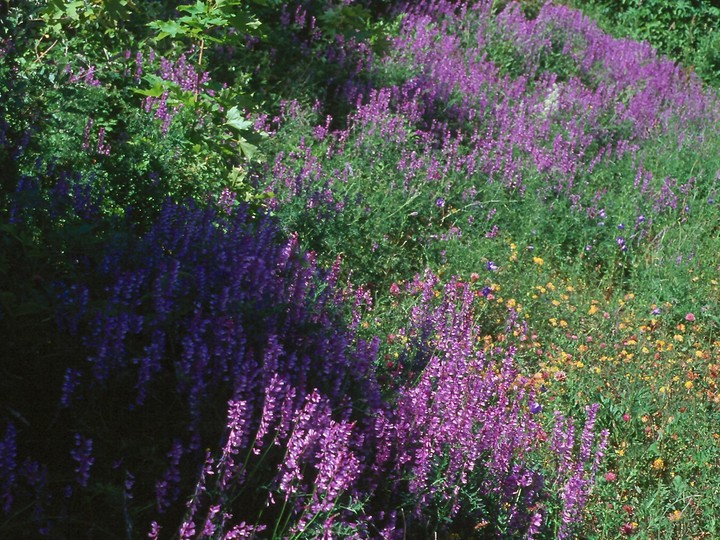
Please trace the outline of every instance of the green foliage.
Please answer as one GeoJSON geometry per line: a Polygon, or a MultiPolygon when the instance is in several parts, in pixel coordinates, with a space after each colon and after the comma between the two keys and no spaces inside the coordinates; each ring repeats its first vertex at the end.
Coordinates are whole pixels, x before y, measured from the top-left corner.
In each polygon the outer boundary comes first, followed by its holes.
{"type": "Polygon", "coordinates": [[[195,4],[178,6],[178,10],[187,14],[175,19],[164,21],[153,21],[147,25],[157,31],[156,40],[160,41],[167,37],[174,39],[186,38],[197,45],[199,49],[198,66],[203,67],[203,53],[207,42],[230,44],[240,43],[244,36],[257,34],[262,23],[247,9],[246,2],[239,0],[211,0],[207,2],[197,0],[195,4]],[[232,34],[226,31],[231,28],[235,31],[232,34]]]}
{"type": "MultiPolygon", "coordinates": [[[[141,223],[148,223],[165,197],[204,199],[229,187],[245,190],[239,197],[261,206],[264,197],[256,194],[250,183],[244,182],[248,161],[263,159],[257,148],[265,136],[244,117],[258,106],[242,85],[224,87],[213,81],[195,91],[184,90],[178,83],[156,75],[160,59],[148,64],[148,45],[153,41],[144,22],[172,9],[171,5],[147,3],[137,7],[125,0],[106,2],[52,2],[34,12],[12,8],[3,31],[13,37],[14,46],[0,67],[0,85],[7,108],[3,111],[16,139],[32,133],[28,148],[15,160],[3,152],[0,157],[13,174],[4,176],[4,190],[12,191],[19,176],[32,173],[37,158],[52,162],[58,170],[72,171],[85,179],[110,216],[132,211],[141,223]],[[153,111],[143,111],[143,98],[165,99],[168,109],[176,112],[168,129],[152,119],[153,111]],[[144,53],[142,82],[135,82],[135,54],[125,53],[124,47],[136,47],[144,53]],[[84,80],[86,72],[93,80],[84,80]]],[[[183,52],[181,39],[215,43],[225,40],[235,43],[260,23],[236,2],[219,2],[180,7],[189,14],[180,20],[178,34],[168,49],[168,61],[175,61],[183,52]]],[[[202,63],[202,48],[189,59],[202,63]]]]}
{"type": "Polygon", "coordinates": [[[70,28],[74,29],[87,28],[88,25],[105,27],[108,32],[120,22],[128,17],[131,9],[136,7],[128,0],[94,0],[90,1],[78,0],[67,1],[61,0],[48,0],[47,5],[39,11],[45,24],[45,30],[58,35],[70,28]]]}

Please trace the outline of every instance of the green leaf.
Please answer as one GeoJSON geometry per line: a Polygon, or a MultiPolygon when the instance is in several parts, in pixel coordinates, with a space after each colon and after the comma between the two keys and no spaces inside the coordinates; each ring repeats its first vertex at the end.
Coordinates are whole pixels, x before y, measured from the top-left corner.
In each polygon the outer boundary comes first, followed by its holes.
{"type": "Polygon", "coordinates": [[[70,2],[65,5],[65,15],[72,20],[77,21],[79,20],[79,15],[77,11],[79,7],[83,6],[83,1],[78,0],[70,2]]]}
{"type": "Polygon", "coordinates": [[[233,107],[227,111],[226,120],[226,125],[227,125],[239,131],[243,131],[251,128],[253,124],[249,121],[244,118],[240,113],[237,107],[233,107]]]}
{"type": "Polygon", "coordinates": [[[195,93],[187,91],[177,92],[173,97],[188,107],[194,107],[197,103],[197,97],[198,97],[195,93]]]}
{"type": "Polygon", "coordinates": [[[197,15],[202,14],[208,12],[208,8],[206,4],[200,0],[197,0],[196,5],[184,5],[177,8],[180,11],[185,11],[193,15],[197,15]]]}
{"type": "Polygon", "coordinates": [[[676,474],[673,478],[673,484],[678,493],[682,494],[683,493],[687,490],[687,484],[683,478],[679,475],[676,474]]]}
{"type": "Polygon", "coordinates": [[[134,89],[133,92],[143,95],[153,97],[160,97],[168,88],[168,83],[156,75],[148,74],[143,77],[145,81],[150,82],[151,88],[147,89],[134,89]]]}
{"type": "Polygon", "coordinates": [[[47,19],[58,19],[62,18],[65,12],[64,7],[66,6],[62,0],[49,0],[46,7],[41,11],[41,15],[47,19]]]}
{"type": "Polygon", "coordinates": [[[159,30],[160,32],[156,39],[161,40],[167,37],[175,38],[179,34],[183,35],[187,33],[186,29],[180,22],[173,20],[169,21],[154,21],[148,24],[149,27],[159,30]]]}
{"type": "Polygon", "coordinates": [[[163,94],[164,90],[162,88],[154,87],[150,89],[133,89],[133,92],[146,96],[153,97],[159,97],[163,94]]]}
{"type": "Polygon", "coordinates": [[[249,160],[251,160],[257,150],[257,146],[250,143],[243,137],[238,137],[238,144],[243,155],[249,160]]]}
{"type": "Polygon", "coordinates": [[[123,20],[128,16],[129,12],[127,6],[129,0],[105,0],[104,5],[105,11],[110,18],[115,22],[123,20]]]}
{"type": "Polygon", "coordinates": [[[250,14],[243,12],[237,12],[232,14],[229,18],[230,25],[240,31],[243,31],[249,34],[255,35],[261,26],[261,22],[250,14]]]}

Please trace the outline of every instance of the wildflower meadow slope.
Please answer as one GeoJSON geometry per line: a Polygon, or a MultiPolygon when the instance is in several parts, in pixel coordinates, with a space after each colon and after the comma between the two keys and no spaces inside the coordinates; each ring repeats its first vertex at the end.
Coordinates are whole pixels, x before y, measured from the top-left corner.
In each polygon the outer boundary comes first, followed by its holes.
{"type": "Polygon", "coordinates": [[[711,538],[718,535],[718,374],[720,293],[716,201],[720,172],[718,92],[646,44],[608,36],[579,11],[548,2],[530,19],[519,4],[435,2],[241,2],[216,0],[185,5],[149,4],[131,14],[126,2],[14,7],[2,29],[0,163],[2,170],[0,288],[2,358],[0,440],[0,535],[21,538],[618,538],[711,538]]]}

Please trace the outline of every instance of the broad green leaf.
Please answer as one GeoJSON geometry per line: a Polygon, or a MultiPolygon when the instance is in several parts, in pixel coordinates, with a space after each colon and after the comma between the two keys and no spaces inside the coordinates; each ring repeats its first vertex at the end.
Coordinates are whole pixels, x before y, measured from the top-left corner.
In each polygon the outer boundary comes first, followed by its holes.
{"type": "Polygon", "coordinates": [[[175,38],[179,32],[181,35],[186,33],[185,28],[178,21],[173,20],[169,21],[155,21],[148,24],[149,27],[159,30],[161,32],[157,37],[158,41],[167,37],[175,38]]]}
{"type": "Polygon", "coordinates": [[[47,5],[41,12],[44,18],[51,19],[59,19],[63,17],[65,13],[65,3],[61,0],[49,0],[47,5]]]}
{"type": "Polygon", "coordinates": [[[65,5],[65,15],[72,20],[77,21],[79,20],[78,8],[83,6],[84,2],[79,0],[75,0],[77,1],[70,2],[65,5]]]}
{"type": "Polygon", "coordinates": [[[143,95],[150,97],[160,97],[164,93],[164,89],[161,87],[154,87],[150,89],[132,89],[135,93],[143,95]]]}
{"type": "Polygon", "coordinates": [[[218,26],[222,27],[227,26],[228,20],[224,17],[220,17],[216,16],[211,18],[203,19],[203,23],[207,26],[218,26]]]}
{"type": "Polygon", "coordinates": [[[244,118],[240,113],[237,107],[233,107],[227,111],[226,120],[226,125],[230,125],[229,126],[240,131],[246,130],[252,127],[252,123],[244,118]]]}
{"type": "Polygon", "coordinates": [[[184,11],[189,13],[193,15],[197,15],[208,12],[208,7],[205,3],[200,0],[197,0],[196,5],[184,5],[177,8],[180,11],[184,11]]]}
{"type": "Polygon", "coordinates": [[[197,96],[194,92],[183,91],[173,95],[174,98],[181,102],[188,107],[194,107],[197,102],[197,96]]]}
{"type": "Polygon", "coordinates": [[[257,146],[250,143],[244,138],[240,136],[238,139],[238,144],[240,148],[242,153],[248,160],[252,159],[253,155],[257,152],[257,146]]]}
{"type": "Polygon", "coordinates": [[[151,74],[147,74],[142,78],[150,84],[150,89],[134,89],[135,93],[152,97],[160,97],[164,92],[168,90],[168,82],[155,75],[151,74]]]}

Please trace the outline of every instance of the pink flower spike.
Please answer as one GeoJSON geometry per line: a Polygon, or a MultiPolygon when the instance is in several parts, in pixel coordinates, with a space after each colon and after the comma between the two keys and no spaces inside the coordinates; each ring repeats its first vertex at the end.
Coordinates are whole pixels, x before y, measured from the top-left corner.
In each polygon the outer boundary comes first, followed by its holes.
{"type": "Polygon", "coordinates": [[[685,320],[689,322],[694,322],[696,319],[694,314],[690,312],[685,315],[685,320]]]}

